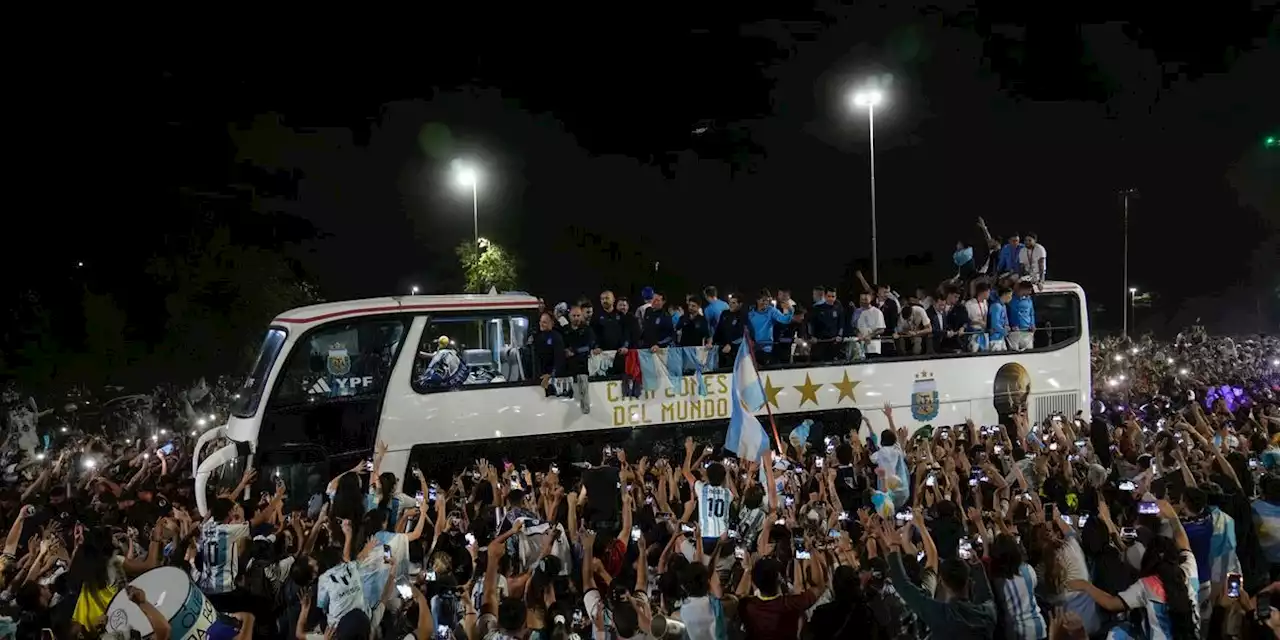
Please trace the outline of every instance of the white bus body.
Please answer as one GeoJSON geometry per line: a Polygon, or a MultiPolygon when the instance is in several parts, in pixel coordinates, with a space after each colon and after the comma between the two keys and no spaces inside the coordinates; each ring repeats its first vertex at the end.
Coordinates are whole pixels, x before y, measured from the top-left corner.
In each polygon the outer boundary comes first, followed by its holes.
{"type": "MultiPolygon", "coordinates": [[[[205,513],[206,489],[216,469],[226,484],[234,484],[245,465],[284,471],[297,495],[315,493],[316,475],[324,480],[369,455],[378,440],[390,446],[381,468],[404,479],[410,459],[425,469],[452,458],[485,455],[492,461],[508,453],[524,462],[539,447],[553,455],[599,456],[592,445],[609,443],[651,454],[665,446],[674,450],[692,428],[722,435],[727,422],[731,361],[704,375],[706,395],[699,395],[693,376],[686,376],[676,389],[664,378],[660,389],[629,400],[619,379],[589,383],[589,411],[584,414],[580,401],[548,396],[536,381],[468,385],[450,390],[416,390],[412,378],[422,352],[442,334],[462,343],[467,361],[502,366],[502,353],[537,323],[538,299],[525,295],[501,295],[407,296],[315,305],[286,312],[273,320],[255,367],[227,423],[202,435],[201,444],[222,435],[231,442],[202,460],[194,460],[198,502],[205,513]],[[304,471],[289,468],[301,450],[310,463],[304,471]]],[[[829,422],[827,434],[848,431],[855,406],[877,433],[888,425],[880,408],[890,403],[898,426],[957,425],[969,418],[980,424],[995,424],[1017,404],[1025,405],[1033,420],[1054,412],[1088,411],[1091,397],[1089,335],[1084,291],[1074,283],[1050,282],[1036,294],[1037,347],[1029,351],[915,356],[762,368],[761,373],[782,438],[802,417],[829,422]]]]}

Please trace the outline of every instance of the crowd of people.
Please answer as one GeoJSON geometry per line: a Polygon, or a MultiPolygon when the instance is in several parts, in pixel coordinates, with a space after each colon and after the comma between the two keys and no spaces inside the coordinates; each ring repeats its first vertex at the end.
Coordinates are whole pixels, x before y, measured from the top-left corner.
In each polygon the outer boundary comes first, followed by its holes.
{"type": "MultiPolygon", "coordinates": [[[[891,428],[867,438],[824,430],[778,442],[759,460],[740,459],[719,441],[686,441],[678,455],[652,459],[643,452],[607,447],[589,464],[536,466],[520,460],[478,460],[445,476],[401,478],[381,468],[386,449],[297,496],[278,480],[265,492],[254,468],[210,500],[208,515],[196,511],[191,471],[194,422],[217,418],[191,408],[127,433],[36,426],[36,448],[15,445],[32,434],[8,424],[0,513],[11,522],[0,563],[0,638],[128,638],[148,627],[152,638],[395,638],[544,639],[735,638],[1146,638],[1150,640],[1276,637],[1280,614],[1271,604],[1280,568],[1280,342],[1271,337],[1212,338],[1194,329],[1172,343],[1120,338],[1093,342],[1095,403],[1090,414],[1028,417],[1023,407],[996,424],[929,425],[910,431],[895,424],[893,407],[880,407],[891,428]],[[187,577],[212,614],[202,623],[179,620],[134,578],[165,567],[187,577]],[[114,614],[127,601],[138,616],[114,614]]],[[[1044,277],[1044,251],[992,241],[991,269],[1016,273],[989,280],[998,291],[1037,286],[1044,277]]],[[[895,349],[993,349],[987,307],[934,342],[897,330],[895,349]]],[[[955,288],[926,292],[934,299],[991,291],[988,281],[960,279],[955,288]]],[[[896,298],[868,283],[860,317],[896,298]]],[[[687,315],[673,324],[679,341],[691,326],[698,340],[723,346],[687,315]]],[[[839,315],[837,337],[866,338],[857,318],[839,315]]],[[[732,309],[710,290],[693,317],[732,309]]],[[[954,260],[961,272],[978,273],[969,247],[959,247],[954,260]]],[[[774,321],[792,305],[771,300],[759,312],[774,321]]],[[[630,310],[603,296],[597,313],[630,310]]]]}
{"type": "Polygon", "coordinates": [[[1210,338],[1194,330],[1175,343],[1114,339],[1094,342],[1096,400],[1092,420],[1053,415],[1037,425],[1018,413],[1003,425],[937,425],[910,433],[896,427],[864,442],[852,435],[784,443],[761,461],[739,460],[716,442],[686,442],[683,457],[651,460],[623,450],[607,450],[592,467],[529,469],[517,461],[479,461],[449,478],[417,478],[418,496],[401,494],[403,479],[379,469],[382,451],[308,496],[262,493],[245,499],[255,471],[211,502],[208,518],[195,512],[186,432],[122,443],[76,432],[61,434],[32,458],[7,452],[0,511],[12,523],[0,561],[7,620],[0,620],[0,637],[110,637],[105,614],[117,592],[136,604],[161,640],[171,629],[146,593],[126,587],[130,580],[160,565],[181,568],[219,613],[205,637],[583,638],[878,637],[1124,638],[1263,637],[1280,629],[1280,612],[1270,607],[1273,582],[1280,574],[1280,418],[1276,397],[1280,340],[1210,338]],[[891,512],[874,498],[883,492],[894,498],[891,512]]]}

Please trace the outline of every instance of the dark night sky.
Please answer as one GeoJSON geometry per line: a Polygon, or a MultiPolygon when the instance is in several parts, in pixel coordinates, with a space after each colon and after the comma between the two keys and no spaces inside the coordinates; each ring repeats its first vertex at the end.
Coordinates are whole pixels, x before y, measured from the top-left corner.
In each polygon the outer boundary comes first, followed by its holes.
{"type": "MultiPolygon", "coordinates": [[[[260,203],[312,221],[326,236],[304,247],[304,262],[330,299],[402,292],[413,282],[440,293],[457,283],[453,246],[471,234],[470,196],[455,187],[448,169],[453,157],[481,163],[480,232],[519,254],[528,290],[555,298],[645,284],[644,264],[661,261],[662,283],[690,290],[709,283],[746,290],[766,285],[798,290],[843,279],[847,263],[870,255],[866,118],[846,105],[846,92],[866,77],[884,82],[889,100],[876,119],[881,272],[900,290],[944,277],[955,239],[978,240],[974,219],[984,215],[995,234],[1036,231],[1049,251],[1051,277],[1081,282],[1095,305],[1116,306],[1120,296],[1120,210],[1116,189],[1141,188],[1131,216],[1131,282],[1172,302],[1237,287],[1240,301],[1271,288],[1262,260],[1275,257],[1277,152],[1262,152],[1261,136],[1280,128],[1276,78],[1280,57],[1274,8],[1102,23],[1018,22],[978,10],[935,9],[895,2],[893,9],[829,7],[789,16],[664,13],[609,22],[565,19],[543,29],[517,20],[471,32],[427,29],[421,38],[375,48],[283,43],[268,51],[213,54],[196,46],[125,68],[120,91],[140,98],[126,109],[160,151],[128,180],[145,193],[147,214],[162,219],[178,188],[224,190],[229,165],[245,161],[301,179],[287,195],[260,203]],[[644,257],[603,265],[596,250],[577,247],[573,238],[585,230],[644,257]],[[891,260],[930,253],[937,265],[906,273],[891,260]],[[1206,230],[1216,230],[1224,248],[1201,253],[1206,230]]],[[[101,233],[117,233],[119,224],[89,223],[77,248],[105,259],[101,233]]],[[[131,132],[102,132],[123,145],[131,132]]]]}

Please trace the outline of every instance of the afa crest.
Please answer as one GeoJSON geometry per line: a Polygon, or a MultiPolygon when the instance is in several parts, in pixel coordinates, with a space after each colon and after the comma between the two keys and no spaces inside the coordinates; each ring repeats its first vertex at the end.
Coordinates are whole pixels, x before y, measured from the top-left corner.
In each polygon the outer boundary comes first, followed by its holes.
{"type": "Polygon", "coordinates": [[[351,369],[351,360],[347,350],[342,343],[335,343],[330,348],[326,362],[326,368],[330,375],[338,377],[347,375],[351,369]]]}
{"type": "Polygon", "coordinates": [[[914,419],[921,422],[931,421],[939,416],[939,395],[933,374],[925,371],[916,374],[912,389],[911,404],[911,411],[914,419]]]}

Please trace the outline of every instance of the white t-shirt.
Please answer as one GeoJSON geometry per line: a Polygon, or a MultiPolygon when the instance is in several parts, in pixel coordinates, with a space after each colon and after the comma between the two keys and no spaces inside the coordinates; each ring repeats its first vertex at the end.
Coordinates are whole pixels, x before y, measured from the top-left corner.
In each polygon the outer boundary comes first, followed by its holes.
{"type": "Polygon", "coordinates": [[[987,300],[979,300],[975,298],[968,300],[964,303],[970,324],[985,328],[987,324],[989,305],[987,300]]]}
{"type": "Polygon", "coordinates": [[[1058,551],[1057,560],[1061,569],[1059,573],[1061,583],[1056,587],[1062,592],[1065,588],[1065,583],[1074,580],[1091,581],[1085,555],[1080,545],[1078,538],[1075,534],[1068,536],[1063,546],[1058,551]]]}
{"type": "MultiPolygon", "coordinates": [[[[1027,248],[1019,253],[1019,260],[1022,266],[1023,273],[1031,276],[1034,282],[1043,280],[1044,274],[1040,267],[1040,260],[1047,258],[1047,252],[1044,245],[1038,243],[1034,248],[1027,248]]],[[[1044,266],[1047,270],[1047,259],[1044,266]]]]}
{"type": "Polygon", "coordinates": [[[328,626],[335,627],[344,616],[351,611],[360,609],[368,613],[369,609],[366,605],[358,563],[353,561],[337,565],[320,576],[316,592],[316,605],[326,611],[328,626]]]}
{"type": "MultiPolygon", "coordinates": [[[[1150,633],[1150,640],[1173,640],[1165,633],[1164,629],[1172,625],[1168,616],[1164,585],[1157,576],[1150,576],[1140,579],[1118,595],[1130,609],[1145,609],[1150,633]]],[[[1185,577],[1189,596],[1191,613],[1197,627],[1202,623],[1197,605],[1197,593],[1199,589],[1198,569],[1193,553],[1185,552],[1180,567],[1185,577]]]]}
{"type": "Polygon", "coordinates": [[[700,535],[706,538],[717,538],[728,530],[729,510],[732,503],[732,495],[728,488],[721,486],[713,486],[698,480],[695,484],[695,490],[698,500],[700,535]]]}
{"type": "Polygon", "coordinates": [[[932,325],[924,308],[914,305],[908,305],[902,309],[897,329],[899,333],[913,332],[931,329],[932,325]]]}
{"type": "MultiPolygon", "coordinates": [[[[861,310],[855,323],[855,328],[857,332],[857,337],[862,338],[870,337],[877,328],[882,330],[886,328],[883,312],[879,308],[872,306],[861,310]]],[[[871,339],[865,343],[866,354],[881,354],[881,345],[878,339],[871,339]]]]}

